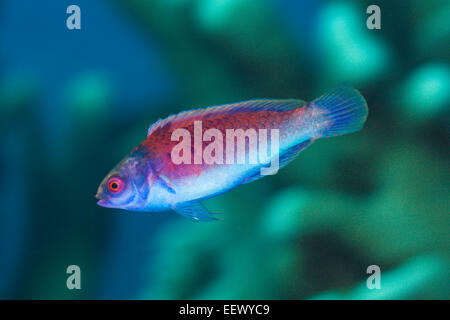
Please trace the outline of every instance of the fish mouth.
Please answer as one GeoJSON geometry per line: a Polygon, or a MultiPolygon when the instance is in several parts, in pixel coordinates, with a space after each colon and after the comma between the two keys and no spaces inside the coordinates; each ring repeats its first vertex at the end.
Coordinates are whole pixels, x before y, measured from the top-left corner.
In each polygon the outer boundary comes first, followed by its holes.
{"type": "Polygon", "coordinates": [[[97,202],[97,205],[104,207],[111,208],[113,208],[113,204],[112,206],[107,200],[101,199],[97,202]]]}
{"type": "Polygon", "coordinates": [[[96,199],[100,199],[99,200],[97,203],[97,205],[104,207],[110,208],[114,207],[106,200],[102,199],[100,195],[97,193],[95,196],[96,199]]]}

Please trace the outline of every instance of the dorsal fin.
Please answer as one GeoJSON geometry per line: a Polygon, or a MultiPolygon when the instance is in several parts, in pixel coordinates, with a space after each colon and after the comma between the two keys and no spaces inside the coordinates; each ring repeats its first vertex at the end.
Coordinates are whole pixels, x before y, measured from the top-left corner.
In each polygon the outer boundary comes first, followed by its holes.
{"type": "Polygon", "coordinates": [[[194,117],[200,120],[213,116],[229,113],[247,112],[270,111],[278,111],[280,112],[294,110],[304,106],[306,102],[296,99],[258,99],[256,100],[252,100],[240,102],[239,103],[227,104],[205,108],[184,111],[170,116],[164,119],[160,119],[149,127],[147,136],[149,136],[158,129],[176,121],[190,120],[194,117]]]}

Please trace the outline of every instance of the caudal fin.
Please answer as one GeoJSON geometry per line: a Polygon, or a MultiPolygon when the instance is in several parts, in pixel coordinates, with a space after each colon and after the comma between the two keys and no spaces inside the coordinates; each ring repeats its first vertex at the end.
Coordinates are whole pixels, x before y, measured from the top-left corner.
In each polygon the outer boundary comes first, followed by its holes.
{"type": "Polygon", "coordinates": [[[320,118],[325,117],[320,122],[324,121],[324,126],[320,128],[320,133],[322,137],[327,137],[346,134],[358,131],[362,128],[366,120],[368,113],[368,109],[366,101],[359,91],[347,85],[341,85],[309,103],[307,107],[312,108],[319,117],[320,118]]]}

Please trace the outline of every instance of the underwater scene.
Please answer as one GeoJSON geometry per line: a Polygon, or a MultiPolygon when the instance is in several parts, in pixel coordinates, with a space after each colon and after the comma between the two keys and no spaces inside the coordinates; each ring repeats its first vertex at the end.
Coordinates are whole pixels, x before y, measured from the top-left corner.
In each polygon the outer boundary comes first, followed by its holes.
{"type": "MultiPolygon", "coordinates": [[[[0,0],[0,267],[0,299],[250,299],[295,300],[450,299],[450,154],[449,150],[450,106],[450,1],[442,0],[349,1],[343,0],[66,0],[53,1],[0,0]],[[195,163],[196,145],[181,146],[180,161],[193,151],[194,163],[173,164],[173,128],[192,134],[199,124],[222,133],[231,128],[279,129],[269,142],[279,146],[276,158],[279,169],[265,175],[259,165],[195,163]]],[[[215,148],[213,160],[226,152],[215,148]]]]}

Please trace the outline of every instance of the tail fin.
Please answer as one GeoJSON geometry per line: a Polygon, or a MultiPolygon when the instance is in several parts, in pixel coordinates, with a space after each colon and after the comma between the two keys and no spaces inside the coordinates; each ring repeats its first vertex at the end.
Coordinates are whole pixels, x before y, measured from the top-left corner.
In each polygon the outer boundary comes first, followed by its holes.
{"type": "Polygon", "coordinates": [[[325,117],[326,125],[321,131],[322,137],[327,137],[351,133],[362,129],[368,114],[368,109],[366,101],[359,91],[347,85],[341,85],[309,103],[307,107],[311,107],[317,112],[325,117]]]}

